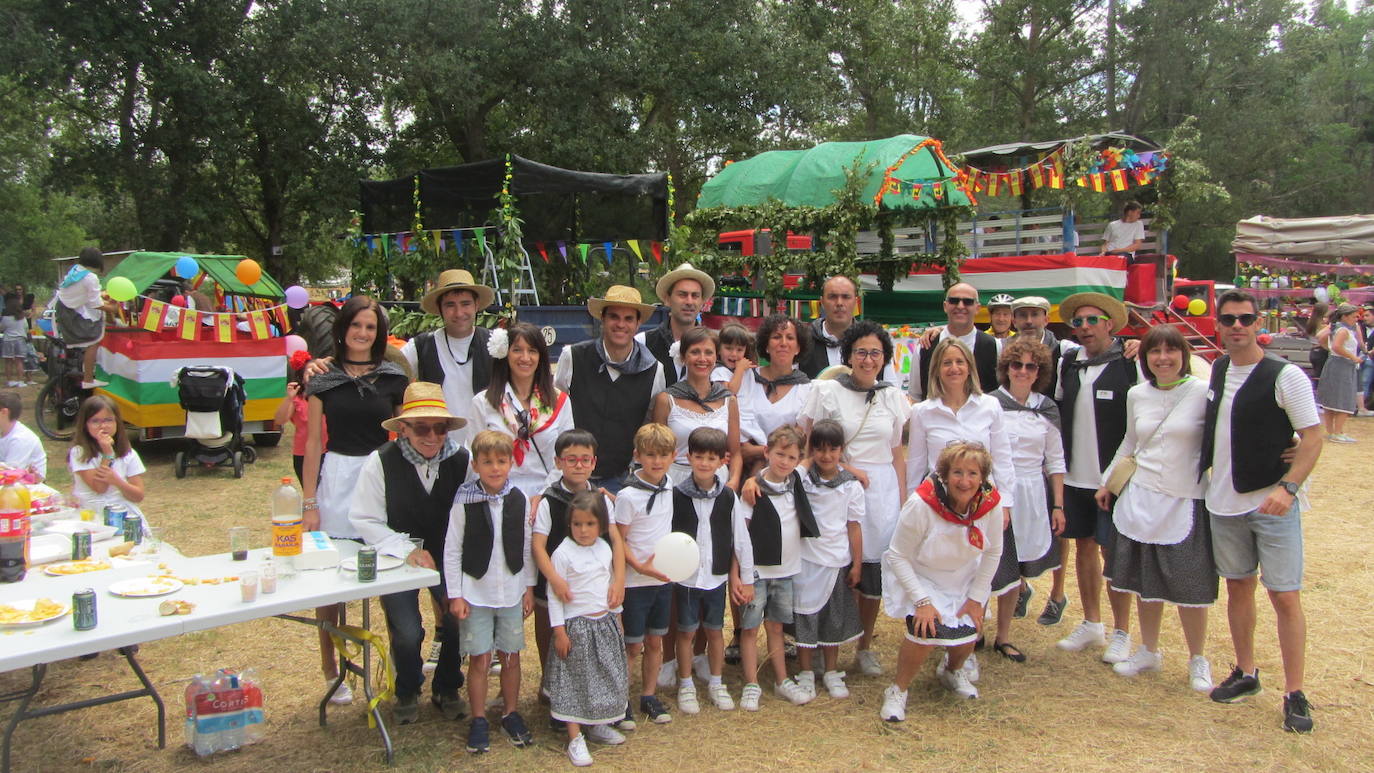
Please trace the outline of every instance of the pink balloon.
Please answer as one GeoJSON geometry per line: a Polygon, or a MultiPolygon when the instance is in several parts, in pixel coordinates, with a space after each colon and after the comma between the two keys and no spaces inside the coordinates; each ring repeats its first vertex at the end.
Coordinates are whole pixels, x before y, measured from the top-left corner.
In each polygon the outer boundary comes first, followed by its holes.
{"type": "Polygon", "coordinates": [[[288,357],[296,351],[304,351],[308,349],[308,345],[304,338],[297,335],[288,335],[285,340],[286,342],[286,353],[288,357]]]}

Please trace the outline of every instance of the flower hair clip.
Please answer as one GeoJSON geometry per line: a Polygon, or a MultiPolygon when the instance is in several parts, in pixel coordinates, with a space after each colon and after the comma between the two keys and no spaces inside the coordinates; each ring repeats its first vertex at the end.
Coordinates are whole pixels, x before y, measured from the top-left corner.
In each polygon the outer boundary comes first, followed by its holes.
{"type": "Polygon", "coordinates": [[[669,349],[669,356],[676,366],[680,368],[683,366],[683,360],[681,354],[681,340],[672,342],[669,349]]]}
{"type": "Polygon", "coordinates": [[[506,358],[509,350],[509,336],[508,331],[504,328],[495,328],[491,333],[487,347],[487,350],[490,356],[495,359],[502,359],[506,358]]]}
{"type": "Polygon", "coordinates": [[[305,366],[311,359],[310,353],[306,350],[299,350],[292,353],[288,359],[288,364],[291,370],[299,370],[305,366]]]}

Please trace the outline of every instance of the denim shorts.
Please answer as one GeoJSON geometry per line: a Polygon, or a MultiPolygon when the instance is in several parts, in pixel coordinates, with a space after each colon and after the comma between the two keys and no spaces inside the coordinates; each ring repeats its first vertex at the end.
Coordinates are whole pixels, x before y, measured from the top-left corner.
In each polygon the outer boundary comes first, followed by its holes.
{"type": "Polygon", "coordinates": [[[496,608],[471,605],[468,617],[461,621],[461,653],[468,657],[486,654],[494,649],[507,653],[518,653],[524,648],[524,628],[522,603],[508,607],[496,608]]]}
{"type": "Polygon", "coordinates": [[[630,587],[625,589],[622,618],[625,644],[637,644],[643,642],[646,635],[663,636],[669,629],[673,588],[672,583],[648,586],[630,587]]]}
{"type": "Polygon", "coordinates": [[[727,590],[728,583],[723,583],[714,589],[705,590],[674,584],[674,595],[677,607],[677,628],[679,632],[694,632],[701,627],[711,630],[718,631],[723,629],[727,590]]]}
{"type": "Polygon", "coordinates": [[[753,586],[754,596],[751,602],[741,607],[741,629],[757,629],[765,620],[785,624],[793,624],[794,618],[793,581],[791,577],[774,579],[756,579],[753,586]]]}
{"type": "Polygon", "coordinates": [[[1296,500],[1287,514],[1280,516],[1262,514],[1256,511],[1234,516],[1210,515],[1213,550],[1217,573],[1225,579],[1242,579],[1261,573],[1261,581],[1268,590],[1278,592],[1301,590],[1304,564],[1301,517],[1296,500]]]}

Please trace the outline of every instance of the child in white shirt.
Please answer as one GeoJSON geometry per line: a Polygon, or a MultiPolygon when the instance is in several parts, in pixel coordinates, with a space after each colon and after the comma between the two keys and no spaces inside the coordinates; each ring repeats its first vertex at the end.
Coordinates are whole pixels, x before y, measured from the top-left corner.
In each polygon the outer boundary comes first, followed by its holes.
{"type": "MultiPolygon", "coordinates": [[[[138,506],[145,497],[143,476],[145,468],[137,452],[132,448],[125,431],[118,405],[110,398],[97,394],[87,398],[77,412],[72,446],[67,461],[73,474],[73,492],[81,507],[98,513],[107,505],[122,505],[132,514],[143,515],[138,506]]],[[[145,519],[144,528],[149,527],[145,519]]]]}

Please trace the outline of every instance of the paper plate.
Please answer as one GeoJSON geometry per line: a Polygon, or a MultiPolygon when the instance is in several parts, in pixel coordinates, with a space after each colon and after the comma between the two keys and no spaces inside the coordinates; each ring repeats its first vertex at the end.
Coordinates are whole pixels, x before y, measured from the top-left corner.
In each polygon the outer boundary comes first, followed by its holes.
{"type": "Polygon", "coordinates": [[[39,618],[9,621],[10,616],[14,613],[10,610],[16,610],[22,613],[31,613],[41,599],[25,599],[0,604],[0,627],[11,628],[37,626],[65,616],[70,613],[71,607],[67,604],[46,599],[56,605],[60,610],[50,615],[39,618]]]}
{"type": "Polygon", "coordinates": [[[153,597],[170,594],[179,590],[183,587],[183,581],[170,577],[144,577],[124,580],[111,584],[108,589],[111,594],[122,597],[135,598],[153,597]]]}
{"type": "Polygon", "coordinates": [[[69,536],[75,533],[88,532],[92,535],[92,542],[98,542],[113,537],[117,530],[113,527],[100,523],[75,520],[56,520],[46,525],[45,532],[51,534],[61,534],[69,536]]]}
{"type": "Polygon", "coordinates": [[[110,569],[114,566],[109,559],[65,561],[50,564],[44,567],[44,573],[53,576],[69,576],[110,569]]]}
{"type": "MultiPolygon", "coordinates": [[[[378,571],[384,571],[397,568],[404,565],[404,560],[396,557],[378,554],[377,559],[377,567],[378,571]]],[[[339,566],[346,571],[357,571],[357,560],[356,556],[352,556],[341,559],[339,566]]]]}

